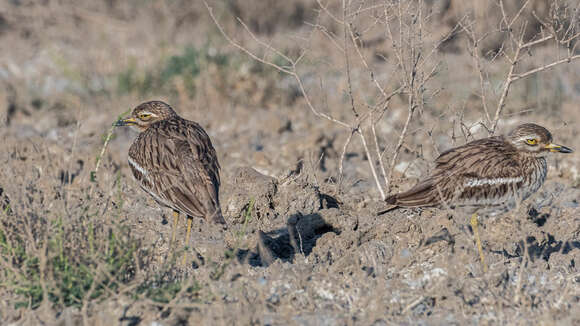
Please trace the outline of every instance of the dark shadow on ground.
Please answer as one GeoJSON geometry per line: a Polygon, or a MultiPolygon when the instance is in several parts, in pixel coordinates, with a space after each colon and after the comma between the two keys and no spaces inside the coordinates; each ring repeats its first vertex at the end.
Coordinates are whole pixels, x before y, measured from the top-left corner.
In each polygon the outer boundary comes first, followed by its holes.
{"type": "Polygon", "coordinates": [[[340,232],[324,221],[318,213],[304,215],[300,214],[294,214],[288,218],[286,227],[269,232],[258,231],[257,236],[257,245],[255,250],[245,249],[238,250],[237,257],[240,262],[245,262],[253,266],[267,266],[273,263],[276,259],[280,259],[285,262],[293,263],[295,255],[298,253],[308,256],[316,245],[316,241],[323,235],[328,232],[332,232],[336,234],[340,234],[340,232]]]}
{"type": "MultiPolygon", "coordinates": [[[[560,252],[561,254],[566,255],[575,249],[580,249],[580,241],[558,240],[551,234],[547,234],[546,239],[539,240],[533,236],[526,237],[526,244],[530,260],[533,262],[537,259],[542,259],[548,262],[552,254],[560,252]]],[[[523,241],[519,241],[514,252],[510,253],[504,249],[500,251],[490,251],[496,254],[500,254],[509,259],[514,258],[522,258],[524,250],[523,241]]]]}

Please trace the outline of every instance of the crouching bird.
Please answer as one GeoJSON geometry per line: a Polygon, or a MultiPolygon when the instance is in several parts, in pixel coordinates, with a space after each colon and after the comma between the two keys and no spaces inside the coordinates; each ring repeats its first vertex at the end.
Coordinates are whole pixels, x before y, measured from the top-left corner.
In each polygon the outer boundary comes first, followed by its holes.
{"type": "Polygon", "coordinates": [[[491,216],[509,211],[538,190],[544,182],[547,174],[546,156],[550,153],[572,153],[573,149],[552,143],[552,135],[547,129],[536,124],[527,123],[518,126],[505,136],[498,136],[476,140],[444,152],[435,160],[435,167],[431,174],[409,190],[386,198],[386,202],[396,207],[412,207],[445,206],[453,208],[459,207],[466,208],[472,214],[470,222],[472,226],[484,273],[487,269],[478,230],[478,214],[491,216]]]}

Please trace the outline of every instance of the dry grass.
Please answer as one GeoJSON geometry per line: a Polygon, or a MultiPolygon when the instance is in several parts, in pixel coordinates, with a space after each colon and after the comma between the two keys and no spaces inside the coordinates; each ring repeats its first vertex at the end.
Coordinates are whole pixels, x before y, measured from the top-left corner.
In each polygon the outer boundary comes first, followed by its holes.
{"type": "Polygon", "coordinates": [[[575,323],[578,312],[578,260],[580,256],[578,156],[558,157],[551,161],[549,178],[543,190],[508,216],[487,222],[481,233],[491,271],[482,275],[466,218],[453,211],[402,211],[376,218],[385,195],[407,187],[426,170],[439,152],[472,139],[502,132],[523,121],[535,121],[551,129],[557,141],[574,147],[578,135],[579,7],[573,2],[527,1],[469,5],[462,2],[384,1],[312,1],[146,2],[15,3],[0,4],[0,135],[3,139],[0,161],[0,321],[17,324],[70,322],[74,324],[218,323],[223,324],[419,323],[575,323]],[[223,170],[222,205],[231,229],[223,233],[195,220],[192,263],[183,271],[174,262],[183,252],[168,253],[170,222],[130,178],[125,155],[134,135],[127,131],[110,129],[113,121],[136,104],[154,97],[168,101],[185,117],[200,122],[214,140],[223,170]],[[268,177],[242,171],[249,165],[268,177]]]}

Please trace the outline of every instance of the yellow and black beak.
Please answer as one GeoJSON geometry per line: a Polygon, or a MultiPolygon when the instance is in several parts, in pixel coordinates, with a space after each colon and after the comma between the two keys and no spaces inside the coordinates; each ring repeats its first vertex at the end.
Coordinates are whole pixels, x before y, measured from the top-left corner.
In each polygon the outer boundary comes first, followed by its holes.
{"type": "Polygon", "coordinates": [[[562,145],[554,144],[551,143],[547,145],[544,147],[552,152],[568,153],[572,153],[573,151],[573,150],[567,147],[562,145]]]}
{"type": "Polygon", "coordinates": [[[129,118],[120,119],[117,121],[116,121],[114,125],[117,126],[129,126],[136,125],[136,120],[132,117],[127,117],[129,118]]]}

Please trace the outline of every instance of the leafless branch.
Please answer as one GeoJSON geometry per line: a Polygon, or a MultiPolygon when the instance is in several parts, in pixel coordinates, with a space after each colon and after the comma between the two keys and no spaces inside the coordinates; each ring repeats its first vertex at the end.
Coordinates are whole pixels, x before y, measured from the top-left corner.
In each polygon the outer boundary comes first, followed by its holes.
{"type": "Polygon", "coordinates": [[[499,121],[500,115],[505,105],[505,101],[507,97],[510,87],[512,83],[512,79],[516,65],[517,65],[521,49],[522,49],[523,39],[525,32],[526,23],[524,23],[521,29],[517,47],[514,55],[511,59],[506,54],[506,58],[511,62],[510,67],[504,82],[501,95],[497,106],[492,125],[490,129],[492,134],[495,132],[497,125],[499,121]]]}
{"type": "MultiPolygon", "coordinates": [[[[499,51],[510,63],[510,67],[503,83],[501,95],[499,99],[491,126],[489,129],[490,134],[494,134],[499,120],[505,106],[510,87],[516,81],[537,73],[547,70],[564,63],[569,63],[579,58],[580,55],[574,55],[572,51],[568,50],[568,56],[522,73],[516,73],[516,67],[520,61],[522,50],[529,50],[534,47],[545,43],[552,40],[557,44],[569,46],[568,45],[574,40],[580,37],[580,33],[574,34],[571,26],[566,30],[564,36],[558,38],[558,33],[561,29],[556,30],[553,24],[542,20],[533,13],[534,17],[541,23],[545,30],[549,31],[549,34],[532,41],[524,42],[524,37],[527,25],[526,22],[523,22],[517,39],[512,36],[512,28],[521,16],[523,11],[529,2],[529,0],[524,3],[513,18],[508,19],[502,0],[499,3],[502,14],[502,20],[506,27],[509,34],[513,49],[513,56],[508,55],[503,49],[499,51]]],[[[474,44],[474,56],[478,54],[475,48],[477,44],[474,32],[470,34],[474,44]]],[[[484,88],[482,86],[482,101],[487,114],[484,88]]],[[[475,60],[478,65],[478,70],[480,69],[479,60],[475,60]]],[[[552,11],[556,9],[553,8],[558,4],[552,4],[552,11]]],[[[480,71],[480,83],[483,75],[480,71]]]]}
{"type": "Polygon", "coordinates": [[[385,184],[388,188],[389,182],[389,181],[383,161],[383,152],[381,152],[379,147],[377,133],[376,135],[375,124],[373,119],[371,116],[371,129],[375,145],[375,149],[378,156],[379,166],[381,168],[381,172],[384,179],[385,184]]]}
{"type": "Polygon", "coordinates": [[[515,74],[512,76],[511,81],[512,82],[516,81],[542,71],[550,69],[558,65],[566,63],[570,63],[575,60],[580,59],[580,55],[575,55],[559,60],[558,60],[549,64],[541,66],[523,73],[515,74]]]}
{"type": "MultiPolygon", "coordinates": [[[[388,180],[392,180],[392,176],[394,168],[396,163],[408,129],[410,123],[412,119],[413,113],[415,109],[414,103],[412,96],[409,96],[409,103],[407,119],[401,132],[396,146],[395,147],[394,152],[389,168],[389,173],[388,180]]],[[[387,191],[391,190],[390,189],[390,182],[387,187],[387,191]]]]}
{"type": "Polygon", "coordinates": [[[338,192],[340,192],[342,185],[343,175],[344,177],[343,169],[344,159],[349,145],[356,130],[352,129],[349,133],[347,138],[343,146],[339,162],[339,170],[337,186],[338,184],[338,192]]]}
{"type": "MultiPolygon", "coordinates": [[[[359,114],[356,109],[355,104],[354,98],[352,90],[351,73],[349,58],[348,47],[348,37],[349,33],[348,32],[351,28],[350,24],[343,24],[344,42],[344,49],[345,67],[349,96],[351,103],[351,108],[355,117],[355,118],[359,118],[359,114]]],[[[343,17],[346,17],[347,13],[347,5],[346,0],[343,0],[343,17]]]]}
{"type": "Polygon", "coordinates": [[[361,139],[365,152],[367,156],[371,171],[376,184],[376,186],[380,193],[382,200],[386,200],[386,196],[382,186],[381,186],[379,178],[376,171],[375,164],[373,160],[370,152],[368,148],[364,134],[362,129],[360,129],[357,131],[361,139]]]}
{"type": "Polygon", "coordinates": [[[289,68],[282,67],[272,62],[260,57],[228,36],[228,35],[213,14],[213,10],[205,0],[204,3],[212,20],[220,32],[229,43],[233,46],[246,54],[256,61],[271,67],[279,71],[294,77],[305,100],[307,105],[314,115],[326,119],[343,127],[348,128],[352,127],[347,123],[334,118],[323,112],[318,111],[313,105],[307,92],[306,91],[301,78],[296,69],[296,61],[283,54],[279,51],[273,48],[268,44],[262,41],[253,33],[249,29],[239,18],[237,20],[244,28],[251,38],[266,49],[279,55],[289,62],[289,68]]]}

